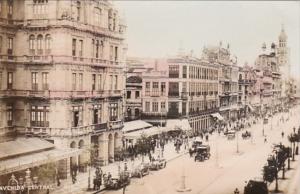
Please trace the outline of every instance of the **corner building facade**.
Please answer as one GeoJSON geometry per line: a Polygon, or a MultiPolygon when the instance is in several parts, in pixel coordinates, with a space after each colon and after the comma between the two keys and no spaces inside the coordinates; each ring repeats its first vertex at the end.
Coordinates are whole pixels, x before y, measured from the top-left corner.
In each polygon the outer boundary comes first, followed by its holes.
{"type": "Polygon", "coordinates": [[[76,148],[82,150],[78,156],[70,158],[66,162],[67,170],[76,163],[80,167],[85,167],[89,161],[90,149],[94,148],[95,155],[104,165],[114,160],[114,153],[121,145],[121,130],[123,126],[123,109],[124,105],[123,94],[125,83],[123,71],[125,58],[126,48],[123,43],[126,28],[118,14],[118,12],[109,1],[84,0],[72,1],[46,0],[2,0],[0,8],[0,39],[1,43],[0,56],[0,91],[1,121],[0,134],[3,140],[16,135],[38,136],[52,142],[57,146],[63,148],[76,148]]]}

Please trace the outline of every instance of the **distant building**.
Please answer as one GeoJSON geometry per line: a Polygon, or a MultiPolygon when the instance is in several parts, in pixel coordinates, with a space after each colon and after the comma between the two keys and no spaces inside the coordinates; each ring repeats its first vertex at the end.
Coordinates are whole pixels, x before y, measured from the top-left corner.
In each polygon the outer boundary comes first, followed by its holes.
{"type": "Polygon", "coordinates": [[[222,47],[221,41],[219,46],[205,47],[203,50],[202,57],[212,63],[218,64],[219,68],[219,98],[220,106],[219,110],[221,115],[227,120],[235,120],[237,119],[239,107],[238,106],[238,71],[237,60],[235,56],[232,59],[228,44],[226,49],[222,47]]]}
{"type": "Polygon", "coordinates": [[[186,119],[195,133],[198,133],[202,131],[206,131],[213,126],[214,117],[211,115],[218,113],[218,92],[219,74],[218,65],[210,62],[189,56],[182,56],[171,57],[167,59],[160,65],[168,68],[167,72],[161,71],[144,72],[143,77],[143,109],[142,118],[147,121],[155,125],[165,125],[169,120],[173,122],[185,122],[186,119]]]}

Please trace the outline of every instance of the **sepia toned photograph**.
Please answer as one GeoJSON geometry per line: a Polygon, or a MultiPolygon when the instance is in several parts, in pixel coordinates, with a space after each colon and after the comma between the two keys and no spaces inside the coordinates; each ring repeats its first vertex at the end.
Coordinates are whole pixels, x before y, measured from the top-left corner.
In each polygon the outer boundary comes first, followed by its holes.
{"type": "Polygon", "coordinates": [[[300,132],[300,1],[212,1],[172,0],[0,0],[0,194],[278,194],[300,194],[300,156],[299,152],[300,132]]]}

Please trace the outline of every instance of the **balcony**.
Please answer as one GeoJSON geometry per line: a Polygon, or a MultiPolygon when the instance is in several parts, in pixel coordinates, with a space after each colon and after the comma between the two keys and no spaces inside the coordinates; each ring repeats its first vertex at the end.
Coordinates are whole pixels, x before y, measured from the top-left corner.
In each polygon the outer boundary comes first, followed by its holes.
{"type": "Polygon", "coordinates": [[[117,90],[109,91],[111,90],[93,91],[64,91],[44,90],[17,90],[13,89],[11,90],[0,90],[0,97],[24,97],[45,98],[89,98],[110,97],[122,97],[122,95],[121,90],[117,90]]]}
{"type": "Polygon", "coordinates": [[[0,55],[0,62],[12,62],[36,64],[38,65],[45,64],[61,63],[70,64],[78,64],[86,66],[92,66],[107,67],[112,68],[110,67],[114,66],[114,68],[122,68],[119,64],[121,63],[117,61],[115,61],[92,58],[86,58],[74,56],[70,56],[64,55],[60,56],[48,55],[34,55],[28,56],[26,55],[22,56],[18,56],[7,54],[9,55],[0,55]]]}
{"type": "Polygon", "coordinates": [[[183,100],[187,100],[188,98],[188,92],[181,92],[181,99],[183,100]]]}
{"type": "Polygon", "coordinates": [[[179,92],[169,92],[168,95],[169,97],[174,98],[179,98],[179,92]]]}
{"type": "Polygon", "coordinates": [[[91,133],[91,127],[87,126],[83,126],[81,127],[72,127],[71,129],[67,128],[60,128],[36,127],[32,127],[28,128],[25,130],[25,134],[33,135],[36,136],[38,135],[60,137],[72,137],[84,135],[91,133]]]}
{"type": "Polygon", "coordinates": [[[167,115],[167,113],[165,112],[160,113],[154,112],[150,112],[146,113],[148,112],[143,112],[141,115],[141,119],[159,119],[157,120],[161,119],[165,119],[167,115]]]}
{"type": "Polygon", "coordinates": [[[31,126],[32,127],[49,127],[49,121],[32,121],[30,122],[31,126]]]}
{"type": "Polygon", "coordinates": [[[118,130],[122,129],[124,125],[122,120],[119,120],[115,121],[109,121],[108,124],[108,130],[118,130]]]}
{"type": "Polygon", "coordinates": [[[106,130],[108,126],[107,123],[102,123],[98,124],[93,124],[92,127],[93,125],[93,130],[96,132],[101,132],[106,130]]]}

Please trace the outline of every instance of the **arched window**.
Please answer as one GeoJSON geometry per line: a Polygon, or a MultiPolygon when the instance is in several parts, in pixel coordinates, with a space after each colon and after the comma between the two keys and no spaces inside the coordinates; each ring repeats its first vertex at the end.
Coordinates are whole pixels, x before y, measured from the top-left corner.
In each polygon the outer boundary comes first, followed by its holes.
{"type": "Polygon", "coordinates": [[[43,40],[43,36],[42,35],[38,35],[37,38],[37,49],[38,55],[44,54],[43,53],[43,45],[42,44],[43,40]]]}
{"type": "Polygon", "coordinates": [[[47,34],[45,37],[45,50],[46,54],[50,54],[51,52],[51,38],[50,34],[47,34]]]}
{"type": "Polygon", "coordinates": [[[35,53],[35,49],[34,44],[35,46],[34,42],[35,40],[35,36],[34,35],[30,35],[29,40],[29,51],[31,55],[34,55],[35,53]]]}

